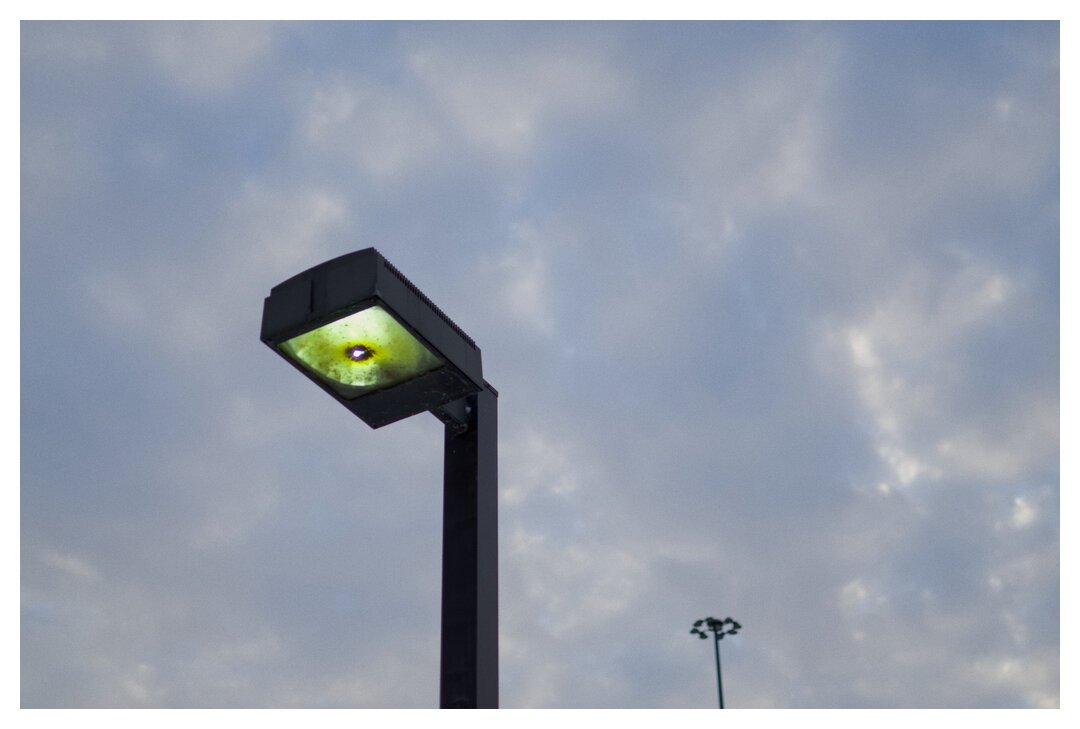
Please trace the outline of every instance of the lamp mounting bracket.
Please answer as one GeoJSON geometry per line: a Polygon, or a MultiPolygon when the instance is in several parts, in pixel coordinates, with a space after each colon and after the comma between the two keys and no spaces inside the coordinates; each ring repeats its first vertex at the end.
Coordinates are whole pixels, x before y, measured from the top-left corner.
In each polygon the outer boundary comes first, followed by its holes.
{"type": "Polygon", "coordinates": [[[470,395],[431,409],[430,412],[446,425],[452,429],[455,434],[462,434],[469,429],[470,416],[474,407],[475,395],[470,395]]]}

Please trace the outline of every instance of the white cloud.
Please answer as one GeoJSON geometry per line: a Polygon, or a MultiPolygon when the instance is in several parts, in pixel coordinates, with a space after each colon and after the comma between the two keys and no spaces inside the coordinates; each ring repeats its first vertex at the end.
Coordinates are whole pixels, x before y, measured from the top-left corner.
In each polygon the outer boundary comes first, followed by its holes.
{"type": "Polygon", "coordinates": [[[60,553],[50,550],[45,550],[40,557],[43,564],[59,571],[68,576],[83,580],[97,581],[101,578],[98,570],[89,562],[82,558],[74,555],[60,553]]]}
{"type": "Polygon", "coordinates": [[[154,667],[145,663],[140,663],[120,669],[118,695],[113,697],[113,701],[118,705],[141,708],[150,708],[159,707],[166,703],[166,691],[160,685],[160,680],[154,667]]]}
{"type": "Polygon", "coordinates": [[[235,90],[240,84],[265,68],[264,62],[273,49],[275,34],[273,23],[215,21],[211,22],[154,23],[144,26],[143,40],[152,63],[183,92],[200,97],[212,97],[235,90]]]}
{"type": "Polygon", "coordinates": [[[839,590],[838,603],[846,612],[856,617],[883,608],[888,602],[888,597],[878,589],[873,588],[861,577],[856,577],[843,585],[839,590]]]}
{"type": "Polygon", "coordinates": [[[1058,692],[1047,691],[1047,687],[1057,683],[1057,677],[1050,667],[1054,657],[1047,655],[1038,655],[1025,658],[998,655],[992,657],[976,659],[965,671],[960,678],[983,691],[995,686],[1004,691],[1012,691],[1019,689],[1025,696],[1030,708],[1060,708],[1060,697],[1058,692]]]}
{"type": "Polygon", "coordinates": [[[234,266],[251,269],[252,260],[260,262],[257,270],[268,271],[297,272],[331,255],[330,239],[349,225],[350,211],[344,194],[336,189],[304,184],[270,184],[263,180],[249,179],[243,185],[231,211],[231,219],[224,224],[219,236],[224,243],[229,235],[237,242],[236,246],[223,246],[234,266]]]}
{"type": "Polygon", "coordinates": [[[843,586],[840,590],[840,604],[849,609],[855,608],[864,603],[869,594],[869,590],[860,578],[856,578],[843,586]]]}
{"type": "Polygon", "coordinates": [[[191,464],[182,472],[187,479],[200,478],[204,486],[211,486],[204,491],[203,505],[204,515],[190,527],[191,534],[189,544],[194,550],[212,550],[239,546],[248,538],[253,530],[266,525],[267,521],[278,514],[281,486],[271,469],[247,470],[240,474],[231,471],[225,475],[213,469],[200,469],[197,464],[191,464]]]}
{"type": "Polygon", "coordinates": [[[527,679],[513,685],[512,705],[533,708],[566,706],[584,691],[600,695],[626,684],[628,667],[611,666],[604,676],[590,675],[583,684],[579,666],[597,661],[584,646],[619,644],[620,631],[632,631],[641,618],[633,613],[649,595],[655,583],[649,564],[649,555],[615,545],[597,535],[569,540],[541,529],[529,529],[518,520],[502,554],[502,575],[512,576],[501,584],[501,651],[504,670],[516,674],[527,664],[527,679]]]}
{"type": "Polygon", "coordinates": [[[1001,399],[995,423],[976,419],[952,405],[968,385],[966,378],[970,366],[967,353],[968,344],[997,326],[1016,326],[1030,296],[1003,272],[970,259],[954,271],[916,272],[900,277],[897,288],[884,291],[869,314],[842,330],[833,329],[833,341],[842,346],[859,399],[875,426],[877,453],[900,485],[910,485],[921,480],[966,475],[997,479],[1011,478],[1052,452],[1057,442],[1057,409],[1041,397],[1001,399]]]}
{"type": "Polygon", "coordinates": [[[485,279],[499,283],[497,313],[511,320],[515,326],[525,327],[533,333],[549,338],[554,332],[559,298],[556,294],[557,289],[552,283],[549,268],[549,249],[554,241],[549,240],[550,230],[538,230],[535,225],[523,222],[513,226],[510,241],[504,254],[490,266],[494,269],[485,279]]]}
{"type": "Polygon", "coordinates": [[[111,270],[87,272],[85,284],[88,298],[100,311],[106,320],[106,328],[124,328],[145,326],[150,307],[144,292],[137,291],[137,282],[117,271],[111,270]]]}
{"type": "Polygon", "coordinates": [[[1022,529],[1030,526],[1038,517],[1038,512],[1024,497],[1017,497],[1014,501],[1014,508],[1011,520],[1011,525],[1017,529],[1022,529]]]}
{"type": "Polygon", "coordinates": [[[172,356],[179,354],[208,353],[220,348],[221,332],[213,325],[222,310],[216,299],[201,298],[195,291],[201,282],[193,282],[185,272],[156,261],[140,266],[130,266],[125,270],[90,270],[84,276],[84,286],[99,315],[98,323],[108,336],[123,339],[134,338],[172,356]]]}
{"type": "Polygon", "coordinates": [[[305,102],[302,124],[301,154],[309,154],[313,151],[330,160],[344,159],[350,161],[354,168],[379,183],[393,184],[410,174],[420,174],[449,142],[425,105],[399,89],[384,87],[360,78],[337,80],[316,88],[305,102]]]}
{"type": "Polygon", "coordinates": [[[1060,416],[1058,403],[1045,396],[1012,405],[1001,414],[999,424],[988,423],[981,426],[960,426],[955,431],[944,436],[936,445],[936,454],[940,463],[952,472],[960,474],[971,474],[981,478],[1000,480],[1017,477],[1031,467],[1051,456],[1059,449],[1060,416]]]}
{"type": "Polygon", "coordinates": [[[487,156],[514,159],[529,155],[549,127],[577,119],[613,114],[628,83],[624,73],[612,65],[609,56],[594,42],[576,44],[562,40],[549,43],[539,43],[523,35],[511,54],[501,47],[481,48],[456,43],[447,44],[443,38],[416,34],[411,37],[410,69],[429,89],[444,111],[474,148],[487,156]]]}
{"type": "Polygon", "coordinates": [[[815,205],[822,202],[821,165],[825,151],[825,127],[834,112],[831,95],[841,70],[842,45],[826,28],[820,27],[804,34],[794,34],[790,45],[781,52],[760,59],[748,73],[736,77],[719,75],[674,118],[670,136],[663,139],[687,176],[687,194],[706,197],[694,207],[705,212],[719,205],[738,217],[754,217],[776,205],[815,205]]]}
{"type": "Polygon", "coordinates": [[[587,475],[592,469],[576,446],[539,430],[528,429],[518,432],[503,449],[506,475],[500,485],[501,498],[508,504],[518,505],[531,499],[548,497],[565,498],[573,494],[582,482],[590,480],[587,475]]]}

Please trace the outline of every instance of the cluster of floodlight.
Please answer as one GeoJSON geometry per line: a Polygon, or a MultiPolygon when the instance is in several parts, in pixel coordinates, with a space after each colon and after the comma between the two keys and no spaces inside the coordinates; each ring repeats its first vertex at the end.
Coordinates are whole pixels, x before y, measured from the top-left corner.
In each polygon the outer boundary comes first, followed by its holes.
{"type": "Polygon", "coordinates": [[[729,617],[722,620],[710,617],[694,621],[693,627],[689,633],[696,635],[701,639],[705,639],[707,636],[705,630],[712,631],[716,640],[720,640],[726,635],[735,635],[742,626],[737,622],[729,617]]]}

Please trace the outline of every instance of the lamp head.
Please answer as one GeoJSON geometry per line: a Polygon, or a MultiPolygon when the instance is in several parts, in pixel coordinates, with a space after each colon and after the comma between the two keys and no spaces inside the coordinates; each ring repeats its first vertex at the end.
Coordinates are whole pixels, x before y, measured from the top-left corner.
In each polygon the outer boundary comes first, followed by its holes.
{"type": "Polygon", "coordinates": [[[473,341],[372,247],[322,263],[273,287],[264,304],[261,340],[374,429],[428,409],[448,423],[455,409],[442,407],[484,388],[480,352],[473,341]]]}

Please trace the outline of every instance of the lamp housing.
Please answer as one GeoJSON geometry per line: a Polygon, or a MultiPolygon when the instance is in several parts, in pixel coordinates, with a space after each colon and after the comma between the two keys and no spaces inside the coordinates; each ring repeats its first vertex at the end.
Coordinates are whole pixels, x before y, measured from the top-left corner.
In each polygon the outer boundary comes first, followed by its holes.
{"type": "Polygon", "coordinates": [[[467,335],[374,248],[367,248],[321,263],[274,286],[264,302],[261,340],[372,428],[377,428],[428,410],[448,424],[462,426],[468,421],[462,399],[484,388],[480,350],[467,335]]]}

